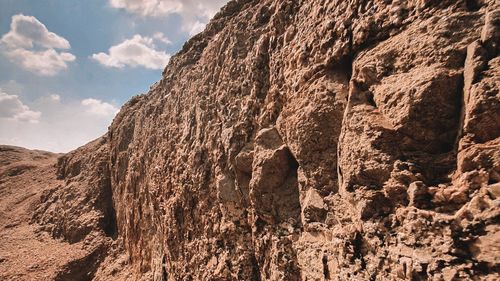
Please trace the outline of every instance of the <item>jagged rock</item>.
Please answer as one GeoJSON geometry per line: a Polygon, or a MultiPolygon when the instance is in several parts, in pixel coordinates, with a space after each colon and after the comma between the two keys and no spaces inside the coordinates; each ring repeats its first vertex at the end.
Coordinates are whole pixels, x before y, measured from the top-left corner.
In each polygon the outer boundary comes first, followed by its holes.
{"type": "Polygon", "coordinates": [[[418,181],[414,182],[413,182],[409,185],[408,190],[409,206],[421,207],[426,206],[424,205],[430,201],[430,199],[429,192],[427,187],[423,182],[418,181]]]}
{"type": "Polygon", "coordinates": [[[303,214],[302,219],[303,222],[322,222],[325,220],[327,212],[326,206],[322,197],[316,190],[310,189],[306,194],[302,204],[303,208],[302,213],[303,214]]]}
{"type": "Polygon", "coordinates": [[[102,232],[106,235],[113,237],[116,233],[116,223],[112,200],[112,192],[110,184],[109,157],[106,139],[102,138],[97,140],[78,150],[62,156],[58,160],[58,178],[65,182],[46,191],[41,196],[41,203],[34,212],[33,221],[41,225],[41,229],[50,232],[57,238],[63,238],[72,244],[83,240],[92,232],[102,232]]]}
{"type": "Polygon", "coordinates": [[[497,182],[497,183],[487,186],[489,187],[489,191],[493,198],[494,199],[500,198],[500,183],[497,182]]]}
{"type": "MultiPolygon", "coordinates": [[[[135,97],[121,109],[105,137],[61,158],[59,165],[60,182],[37,206],[34,222],[54,235],[72,242],[105,245],[112,251],[107,257],[96,255],[98,262],[80,257],[81,262],[93,265],[90,275],[97,280],[287,280],[499,280],[498,220],[500,213],[497,184],[500,177],[500,117],[498,37],[498,1],[345,1],[235,0],[228,3],[202,33],[191,39],[167,66],[160,81],[145,95],[135,97]],[[116,216],[116,237],[107,230],[116,216]]],[[[80,275],[79,266],[70,262],[74,274],[80,275]]]]}
{"type": "Polygon", "coordinates": [[[485,20],[485,24],[482,30],[481,36],[481,40],[492,56],[495,56],[498,52],[498,46],[500,39],[500,10],[493,10],[486,13],[485,20]]]}

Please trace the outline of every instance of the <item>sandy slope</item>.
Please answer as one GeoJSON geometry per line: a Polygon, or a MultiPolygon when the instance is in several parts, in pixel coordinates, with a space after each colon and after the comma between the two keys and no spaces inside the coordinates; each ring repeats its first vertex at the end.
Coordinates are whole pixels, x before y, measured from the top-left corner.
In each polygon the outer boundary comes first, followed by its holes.
{"type": "Polygon", "coordinates": [[[55,278],[60,270],[66,263],[85,255],[85,251],[79,243],[71,245],[65,242],[52,239],[47,233],[37,231],[37,225],[30,224],[32,212],[43,192],[55,187],[61,182],[56,179],[55,165],[58,154],[40,151],[32,151],[21,148],[8,146],[0,146],[0,280],[50,280],[55,278]]]}

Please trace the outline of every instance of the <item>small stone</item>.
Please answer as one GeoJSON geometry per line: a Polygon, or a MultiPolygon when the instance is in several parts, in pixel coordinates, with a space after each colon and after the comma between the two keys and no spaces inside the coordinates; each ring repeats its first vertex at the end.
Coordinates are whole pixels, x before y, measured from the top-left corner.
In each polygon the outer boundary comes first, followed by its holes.
{"type": "Polygon", "coordinates": [[[308,222],[322,222],[325,220],[327,211],[325,206],[324,201],[320,194],[315,189],[310,189],[307,193],[304,200],[303,205],[303,219],[308,222]]]}
{"type": "Polygon", "coordinates": [[[452,268],[447,268],[443,269],[443,276],[445,281],[451,281],[455,280],[456,277],[458,272],[456,269],[452,268]]]}
{"type": "Polygon", "coordinates": [[[407,191],[408,193],[409,202],[409,206],[414,206],[419,208],[423,206],[426,202],[428,198],[429,194],[428,188],[423,182],[419,181],[411,183],[407,191]]]}
{"type": "Polygon", "coordinates": [[[253,155],[253,151],[246,150],[242,150],[235,158],[235,165],[237,169],[243,172],[247,173],[251,173],[252,171],[253,155]]]}
{"type": "Polygon", "coordinates": [[[496,184],[488,185],[488,189],[489,193],[493,196],[493,200],[494,199],[500,198],[500,183],[494,183],[496,184]]]}

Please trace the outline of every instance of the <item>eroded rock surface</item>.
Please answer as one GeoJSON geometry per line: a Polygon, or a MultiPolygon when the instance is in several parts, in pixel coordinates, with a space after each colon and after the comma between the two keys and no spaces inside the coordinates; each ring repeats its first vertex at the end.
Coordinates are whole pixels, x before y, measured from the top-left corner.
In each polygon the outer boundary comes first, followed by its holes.
{"type": "Polygon", "coordinates": [[[0,280],[91,280],[103,259],[110,253],[111,238],[106,238],[103,232],[98,231],[96,226],[94,233],[86,232],[97,219],[96,212],[88,211],[96,207],[93,202],[84,200],[92,190],[91,186],[86,186],[80,190],[74,190],[72,186],[66,186],[64,181],[57,178],[57,170],[56,163],[59,155],[42,151],[33,151],[11,146],[0,146],[0,280]],[[64,237],[66,241],[59,239],[64,237]]]}
{"type": "Polygon", "coordinates": [[[73,243],[97,236],[109,242],[99,244],[113,252],[107,257],[99,256],[100,267],[91,276],[97,280],[299,280],[499,280],[500,146],[500,60],[499,56],[500,4],[495,0],[439,1],[342,1],[240,0],[229,2],[203,32],[187,42],[180,53],[173,57],[159,82],[152,86],[148,94],[135,97],[122,108],[105,137],[63,157],[59,162],[59,174],[65,183],[43,198],[34,220],[53,235],[73,243]]]}

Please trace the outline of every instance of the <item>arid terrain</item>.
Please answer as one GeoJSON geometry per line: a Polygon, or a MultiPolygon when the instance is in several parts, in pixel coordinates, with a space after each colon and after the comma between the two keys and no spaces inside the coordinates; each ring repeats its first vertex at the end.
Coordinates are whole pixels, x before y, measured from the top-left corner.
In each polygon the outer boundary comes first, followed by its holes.
{"type": "Polygon", "coordinates": [[[203,32],[189,40],[164,70],[162,79],[150,87],[149,93],[135,97],[125,104],[104,136],[72,152],[62,155],[5,146],[0,147],[0,280],[308,280],[500,280],[500,56],[500,3],[494,0],[440,1],[426,0],[394,1],[272,0],[232,0],[220,11],[203,32]]]}

